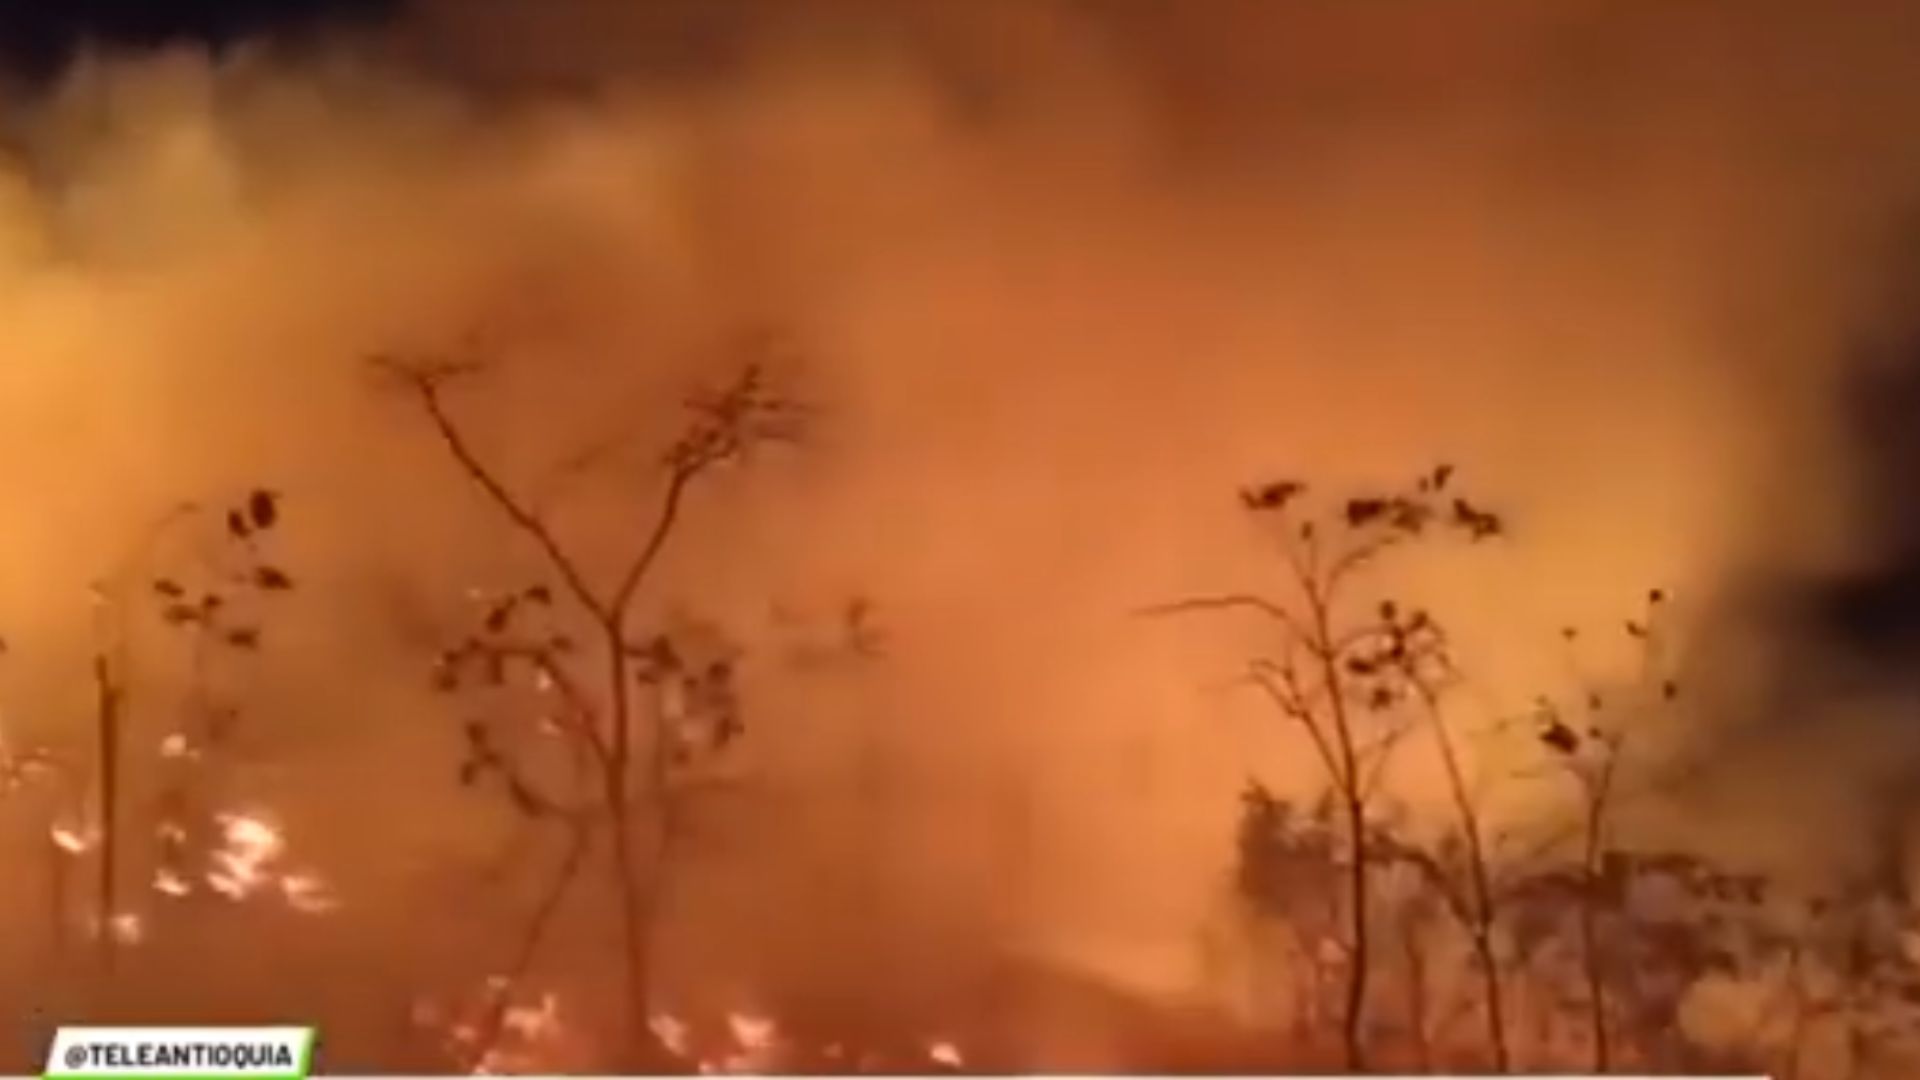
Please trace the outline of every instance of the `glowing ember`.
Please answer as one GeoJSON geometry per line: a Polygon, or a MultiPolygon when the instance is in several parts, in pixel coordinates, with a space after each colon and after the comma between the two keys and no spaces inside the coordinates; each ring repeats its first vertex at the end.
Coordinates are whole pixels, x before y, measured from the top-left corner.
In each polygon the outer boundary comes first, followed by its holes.
{"type": "Polygon", "coordinates": [[[49,828],[50,838],[56,847],[71,855],[82,855],[92,847],[92,838],[85,832],[73,826],[57,823],[49,828]]]}
{"type": "Polygon", "coordinates": [[[930,1060],[945,1067],[957,1069],[964,1066],[964,1058],[957,1045],[950,1041],[938,1040],[927,1046],[927,1053],[930,1060]]]}
{"type": "Polygon", "coordinates": [[[727,1019],[728,1028],[736,1042],[744,1049],[753,1050],[764,1049],[773,1045],[777,1035],[777,1025],[772,1019],[748,1014],[729,1013],[727,1019]]]}
{"type": "Polygon", "coordinates": [[[772,1067],[779,1040],[779,1029],[775,1021],[768,1017],[747,1013],[731,1012],[726,1015],[726,1026],[737,1051],[710,1062],[702,1061],[700,1068],[703,1073],[743,1073],[763,1070],[772,1067]]]}
{"type": "Polygon", "coordinates": [[[670,1053],[683,1058],[692,1056],[689,1025],[675,1016],[660,1014],[649,1018],[648,1025],[653,1034],[670,1053]]]}
{"type": "Polygon", "coordinates": [[[185,877],[172,869],[163,868],[156,871],[151,885],[155,891],[170,897],[184,897],[192,893],[192,885],[185,877]]]}
{"type": "Polygon", "coordinates": [[[251,861],[263,862],[277,856],[284,849],[284,842],[275,828],[260,818],[236,814],[221,816],[220,821],[225,839],[238,854],[251,861]]]}
{"type": "Polygon", "coordinates": [[[303,913],[318,914],[331,911],[338,907],[338,902],[331,894],[324,882],[314,875],[303,873],[291,873],[280,876],[279,883],[281,893],[290,907],[303,913]]]}
{"type": "Polygon", "coordinates": [[[210,854],[213,867],[206,875],[207,884],[217,892],[231,899],[242,899],[256,892],[267,883],[266,865],[282,852],[284,845],[277,831],[265,821],[249,815],[231,814],[219,816],[223,846],[210,854]]]}
{"type": "Polygon", "coordinates": [[[411,1020],[417,1026],[434,1034],[458,1071],[470,1075],[517,1075],[579,1071],[589,1059],[581,1035],[566,1022],[561,995],[547,990],[527,999],[515,994],[515,980],[496,975],[484,979],[476,989],[457,1000],[418,999],[410,1006],[411,1020]]]}
{"type": "Polygon", "coordinates": [[[275,892],[294,910],[312,915],[333,910],[338,904],[322,880],[311,873],[284,871],[279,868],[286,851],[286,841],[276,827],[259,816],[234,813],[217,816],[221,844],[208,855],[210,866],[203,876],[207,887],[229,900],[240,901],[264,892],[275,892]]]}
{"type": "Polygon", "coordinates": [[[559,1005],[557,995],[550,992],[542,995],[537,1004],[526,1006],[509,1006],[502,1015],[502,1028],[517,1037],[532,1040],[554,1037],[560,1033],[559,1005]]]}
{"type": "Polygon", "coordinates": [[[139,915],[130,913],[120,913],[108,921],[108,930],[114,940],[123,944],[138,944],[145,939],[145,924],[139,915]]]}
{"type": "Polygon", "coordinates": [[[16,750],[2,728],[0,731],[0,792],[10,792],[18,790],[42,775],[56,771],[56,760],[44,750],[31,749],[24,751],[16,750]]]}

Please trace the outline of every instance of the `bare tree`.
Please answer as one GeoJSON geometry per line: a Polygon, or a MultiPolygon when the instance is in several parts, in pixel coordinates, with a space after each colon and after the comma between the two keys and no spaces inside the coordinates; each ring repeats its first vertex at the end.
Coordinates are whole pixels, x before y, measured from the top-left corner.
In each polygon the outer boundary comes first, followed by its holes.
{"type": "MultiPolygon", "coordinates": [[[[1613,814],[1620,791],[1620,770],[1630,737],[1629,728],[1609,721],[1606,696],[1596,687],[1587,687],[1574,707],[1543,697],[1537,701],[1534,716],[1537,737],[1578,797],[1578,884],[1574,899],[1592,1071],[1607,1073],[1614,1063],[1608,966],[1600,925],[1609,907],[1621,902],[1623,861],[1609,848],[1613,814]]],[[[1658,623],[1668,600],[1663,589],[1650,590],[1644,616],[1625,622],[1625,634],[1643,649],[1642,679],[1657,682],[1659,699],[1670,701],[1678,694],[1677,684],[1660,674],[1662,662],[1657,645],[1658,623]]],[[[1570,647],[1580,635],[1570,627],[1561,634],[1570,647]]]]}
{"type": "Polygon", "coordinates": [[[669,541],[682,528],[691,492],[720,468],[749,459],[758,448],[799,438],[806,414],[795,403],[770,392],[762,366],[748,362],[725,387],[687,400],[688,423],[658,459],[658,487],[629,554],[615,567],[596,572],[535,501],[517,494],[486,459],[452,412],[448,390],[458,380],[484,369],[477,360],[378,357],[374,364],[410,394],[453,463],[540,559],[558,586],[538,583],[492,600],[478,632],[441,656],[438,679],[447,690],[475,681],[498,685],[523,672],[560,702],[555,714],[546,718],[568,750],[571,780],[560,793],[542,785],[487,724],[470,721],[463,780],[496,780],[521,813],[557,824],[566,837],[562,859],[516,950],[511,978],[525,971],[598,832],[607,834],[625,985],[625,1041],[637,1067],[667,1066],[669,1057],[649,1028],[653,934],[689,782],[689,768],[701,751],[726,746],[739,732],[729,658],[693,665],[669,633],[644,634],[636,624],[635,603],[656,572],[669,541]],[[556,608],[565,606],[587,626],[587,642],[553,628],[556,608]],[[653,694],[651,703],[635,700],[643,690],[653,694]]]}
{"type": "MultiPolygon", "coordinates": [[[[1305,484],[1291,480],[1272,481],[1241,492],[1242,507],[1272,527],[1286,565],[1290,590],[1283,595],[1243,592],[1193,597],[1148,609],[1153,614],[1205,611],[1244,611],[1258,616],[1273,627],[1277,652],[1248,660],[1246,678],[1305,735],[1320,765],[1339,820],[1345,887],[1344,977],[1340,1015],[1343,1058],[1349,1071],[1365,1069],[1372,951],[1370,881],[1377,832],[1371,813],[1390,756],[1416,725],[1408,710],[1425,707],[1434,732],[1445,735],[1435,712],[1427,667],[1444,660],[1444,637],[1430,615],[1383,600],[1369,607],[1352,596],[1367,571],[1396,549],[1449,532],[1480,541],[1503,534],[1503,521],[1452,490],[1453,468],[1443,465],[1421,476],[1404,490],[1344,498],[1317,513],[1298,509],[1308,494],[1305,484]]],[[[1504,1038],[1500,1034],[1497,977],[1488,978],[1495,1056],[1504,1057],[1504,1038]]],[[[1490,918],[1490,903],[1479,907],[1490,918]]]]}

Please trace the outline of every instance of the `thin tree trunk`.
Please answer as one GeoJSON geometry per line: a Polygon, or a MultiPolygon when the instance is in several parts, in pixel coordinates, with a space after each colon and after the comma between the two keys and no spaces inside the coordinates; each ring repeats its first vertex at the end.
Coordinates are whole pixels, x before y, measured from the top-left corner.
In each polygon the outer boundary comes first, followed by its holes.
{"type": "Polygon", "coordinates": [[[1368,914],[1368,880],[1366,858],[1364,805],[1359,799],[1348,799],[1348,811],[1350,872],[1349,877],[1350,910],[1348,959],[1342,1033],[1346,1065],[1349,1070],[1357,1072],[1365,1069],[1366,1053],[1364,1044],[1365,1016],[1370,968],[1368,914]]]}
{"type": "Polygon", "coordinates": [[[1792,990],[1792,1016],[1785,1049],[1785,1060],[1782,1066],[1779,1080],[1799,1080],[1810,1011],[1802,964],[1801,945],[1795,944],[1789,967],[1789,977],[1792,990]]]}
{"type": "Polygon", "coordinates": [[[1319,658],[1333,723],[1341,774],[1334,778],[1344,805],[1348,837],[1350,919],[1349,924],[1348,959],[1341,1034],[1347,1071],[1364,1072],[1366,1062],[1365,1027],[1370,971],[1368,846],[1366,832],[1366,797],[1339,664],[1326,600],[1315,587],[1307,591],[1313,619],[1314,651],[1319,658]]]}
{"type": "Polygon", "coordinates": [[[624,1007],[621,1027],[635,1069],[649,1070],[657,1064],[649,1022],[652,1010],[650,981],[651,955],[650,941],[645,926],[648,914],[645,890],[634,865],[630,810],[623,792],[610,795],[612,857],[619,914],[624,982],[624,1007]]]}
{"type": "Polygon", "coordinates": [[[114,969],[117,945],[114,930],[118,828],[118,763],[121,734],[121,700],[106,655],[95,656],[94,672],[96,681],[100,794],[101,841],[97,888],[98,934],[103,968],[110,973],[114,969]]]}
{"type": "Polygon", "coordinates": [[[606,788],[623,960],[625,1008],[623,1027],[633,1070],[648,1073],[673,1072],[678,1066],[652,1030],[654,941],[661,888],[670,852],[669,838],[671,831],[667,733],[656,720],[647,745],[647,781],[641,806],[635,805],[631,767],[634,757],[634,713],[630,680],[632,673],[625,642],[624,599],[607,616],[603,628],[610,653],[608,670],[611,733],[606,788]],[[658,833],[644,869],[636,861],[635,812],[650,812],[658,833]]]}
{"type": "Polygon", "coordinates": [[[1418,937],[1417,927],[1408,926],[1403,933],[1404,949],[1407,964],[1409,1024],[1414,1042],[1416,1068],[1423,1074],[1432,1072],[1434,1064],[1428,1029],[1429,1024],[1426,991],[1427,976],[1425,958],[1418,937]]]}
{"type": "Polygon", "coordinates": [[[1511,1070],[1511,1054],[1507,1036],[1504,993],[1494,941],[1495,903],[1480,821],[1461,762],[1434,693],[1416,674],[1408,674],[1422,702],[1442,759],[1451,796],[1466,844],[1472,909],[1468,914],[1468,931],[1482,983],[1488,1042],[1494,1070],[1503,1075],[1511,1070]]]}
{"type": "Polygon", "coordinates": [[[1611,1034],[1609,1028],[1609,1012],[1597,923],[1603,873],[1603,843],[1615,772],[1621,751],[1618,742],[1610,743],[1597,773],[1589,774],[1586,805],[1586,833],[1583,850],[1583,884],[1579,916],[1584,972],[1587,984],[1589,1017],[1592,1045],[1592,1072],[1603,1074],[1609,1072],[1612,1064],[1611,1034]]]}
{"type": "Polygon", "coordinates": [[[498,1045],[505,1028],[505,1019],[515,993],[524,982],[578,874],[590,847],[591,833],[585,826],[575,826],[569,835],[567,847],[551,881],[532,911],[505,977],[504,989],[489,1004],[480,1026],[481,1035],[474,1054],[475,1063],[484,1062],[498,1045]]]}
{"type": "Polygon", "coordinates": [[[1597,926],[1597,911],[1600,884],[1596,866],[1599,831],[1597,823],[1590,820],[1586,847],[1584,885],[1579,915],[1581,944],[1587,991],[1593,1072],[1603,1074],[1610,1070],[1611,1056],[1607,1001],[1599,949],[1597,926]]]}
{"type": "Polygon", "coordinates": [[[1510,1051],[1507,1040],[1504,995],[1496,956],[1491,935],[1483,927],[1473,934],[1473,945],[1482,981],[1489,1043],[1493,1056],[1493,1070],[1499,1074],[1507,1074],[1511,1069],[1510,1051]]]}

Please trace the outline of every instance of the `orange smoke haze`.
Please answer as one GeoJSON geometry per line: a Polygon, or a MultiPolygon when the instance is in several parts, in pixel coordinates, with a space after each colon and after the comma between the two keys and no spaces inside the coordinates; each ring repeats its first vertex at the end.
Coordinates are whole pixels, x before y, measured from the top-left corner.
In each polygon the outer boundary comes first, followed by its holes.
{"type": "MultiPolygon", "coordinates": [[[[1460,632],[1489,709],[1565,685],[1558,626],[1617,622],[1656,583],[1701,617],[1755,577],[1845,563],[1856,550],[1831,393],[1920,174],[1901,103],[1920,90],[1912,5],[1475,5],[1207,3],[613,4],[447,0],[369,36],[203,55],[92,56],[6,112],[14,151],[0,166],[0,466],[15,509],[0,540],[0,621],[12,646],[6,737],[21,742],[84,738],[89,588],[171,504],[268,483],[287,495],[287,562],[303,588],[273,620],[250,695],[249,757],[235,791],[271,806],[343,903],[268,955],[214,959],[205,993],[224,1003],[338,1012],[339,1041],[375,1040],[421,986],[471,972],[526,897],[484,876],[519,833],[506,815],[455,786],[458,714],[425,686],[434,645],[461,626],[467,588],[519,586],[537,565],[456,472],[410,403],[368,373],[369,353],[480,345],[497,368],[453,397],[495,463],[530,491],[565,457],[615,433],[664,443],[682,390],[723,372],[742,328],[775,325],[796,350],[790,383],[821,410],[815,437],[699,493],[648,610],[710,618],[746,643],[750,686],[742,793],[713,818],[711,848],[673,923],[674,956],[743,986],[801,971],[870,980],[882,954],[934,965],[982,944],[1044,952],[1159,991],[1197,988],[1201,931],[1220,907],[1237,789],[1245,775],[1304,776],[1307,759],[1255,702],[1217,689],[1248,642],[1238,625],[1138,620],[1142,604],[1274,580],[1232,494],[1267,474],[1366,483],[1449,460],[1513,520],[1512,544],[1427,563],[1419,581],[1460,632]],[[876,660],[803,662],[849,597],[869,597],[887,646],[876,660]]],[[[633,534],[640,472],[577,485],[563,521],[610,560],[633,534]]],[[[161,642],[142,652],[134,700],[163,698],[178,665],[161,642]]],[[[29,820],[6,828],[14,866],[39,866],[45,830],[29,820]]],[[[1710,701],[1739,701],[1745,672],[1712,668],[1710,701]]],[[[41,894],[23,887],[0,901],[30,922],[41,894]]],[[[154,970],[184,955],[155,937],[154,970]]]]}

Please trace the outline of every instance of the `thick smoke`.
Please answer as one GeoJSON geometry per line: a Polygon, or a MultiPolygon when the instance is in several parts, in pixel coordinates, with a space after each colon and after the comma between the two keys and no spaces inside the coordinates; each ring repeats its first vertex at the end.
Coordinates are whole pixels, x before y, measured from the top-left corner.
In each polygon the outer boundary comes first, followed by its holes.
{"type": "MultiPolygon", "coordinates": [[[[821,408],[815,439],[702,493],[651,606],[722,623],[754,656],[746,793],[714,822],[713,857],[679,939],[745,984],[840,954],[834,977],[892,979],[878,953],[936,963],[961,943],[1037,949],[1166,991],[1189,988],[1226,859],[1234,791],[1247,772],[1298,773],[1300,757],[1254,704],[1209,689],[1247,642],[1229,629],[1143,622],[1128,613],[1157,599],[1266,581],[1274,571],[1234,510],[1237,485],[1272,473],[1364,483],[1450,460],[1515,521],[1511,550],[1444,561],[1424,583],[1454,612],[1491,702],[1511,702],[1563,678],[1556,628],[1614,621],[1657,583],[1706,616],[1780,573],[1826,571],[1858,550],[1833,401],[1920,165],[1896,106],[1920,88],[1907,6],[1667,5],[1296,6],[1266,3],[614,4],[427,2],[372,33],[201,53],[86,57],[12,109],[0,220],[1,458],[17,510],[0,549],[0,602],[16,665],[8,738],[76,740],[87,712],[88,588],[171,503],[270,483],[286,493],[299,599],[276,619],[253,699],[257,747],[239,789],[280,809],[306,855],[334,876],[349,908],[273,960],[306,964],[371,1046],[420,983],[466,974],[525,897],[484,876],[515,830],[452,784],[457,716],[423,688],[433,638],[460,620],[467,587],[517,584],[533,565],[366,356],[472,346],[498,362],[456,401],[495,461],[523,486],[607,434],[669,439],[681,390],[725,371],[742,330],[772,325],[797,349],[793,385],[821,408]],[[804,665],[794,658],[851,596],[870,597],[887,642],[879,659],[804,665]],[[388,973],[381,1003],[341,988],[373,966],[388,973]]],[[[569,502],[569,527],[609,557],[632,531],[631,470],[569,502]]],[[[1708,648],[1706,726],[1733,724],[1757,677],[1708,648]]],[[[137,689],[160,699],[175,673],[158,645],[137,689]]],[[[234,985],[258,988],[271,964],[235,958],[234,985]]]]}

